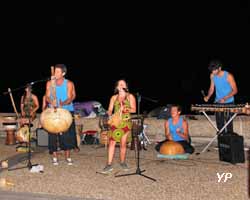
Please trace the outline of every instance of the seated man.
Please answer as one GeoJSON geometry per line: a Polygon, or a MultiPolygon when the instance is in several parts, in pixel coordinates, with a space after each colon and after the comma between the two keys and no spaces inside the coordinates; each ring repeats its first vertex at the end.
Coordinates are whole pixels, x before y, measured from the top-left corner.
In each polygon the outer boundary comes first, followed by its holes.
{"type": "Polygon", "coordinates": [[[160,152],[160,148],[163,143],[170,140],[180,143],[183,147],[186,154],[187,153],[191,154],[194,152],[194,148],[191,145],[190,137],[188,131],[188,125],[187,121],[180,116],[181,114],[181,107],[178,105],[174,105],[174,103],[171,107],[171,116],[165,123],[165,128],[166,140],[159,142],[155,147],[156,151],[160,152]]]}

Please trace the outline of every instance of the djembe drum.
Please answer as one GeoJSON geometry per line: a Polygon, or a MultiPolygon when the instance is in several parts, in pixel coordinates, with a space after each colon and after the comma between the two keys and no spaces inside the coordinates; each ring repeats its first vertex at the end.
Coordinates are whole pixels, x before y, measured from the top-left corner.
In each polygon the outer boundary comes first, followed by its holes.
{"type": "Polygon", "coordinates": [[[100,144],[105,144],[103,145],[107,146],[109,142],[108,136],[108,132],[110,128],[110,125],[108,124],[109,116],[107,115],[102,115],[104,116],[100,116],[99,121],[99,126],[101,130],[100,135],[100,144]]]}
{"type": "Polygon", "coordinates": [[[73,121],[72,115],[68,110],[61,108],[47,108],[41,113],[40,120],[42,127],[50,133],[55,134],[62,133],[68,130],[70,127],[73,121]]]}
{"type": "Polygon", "coordinates": [[[12,145],[16,144],[15,133],[15,132],[17,128],[17,124],[16,117],[12,116],[7,116],[3,118],[3,122],[2,124],[4,128],[4,129],[6,132],[6,139],[5,144],[8,145],[12,145]]]}
{"type": "Polygon", "coordinates": [[[183,154],[185,153],[184,149],[181,144],[177,143],[179,142],[169,141],[165,141],[167,142],[164,142],[160,148],[160,154],[169,155],[183,154]]]}

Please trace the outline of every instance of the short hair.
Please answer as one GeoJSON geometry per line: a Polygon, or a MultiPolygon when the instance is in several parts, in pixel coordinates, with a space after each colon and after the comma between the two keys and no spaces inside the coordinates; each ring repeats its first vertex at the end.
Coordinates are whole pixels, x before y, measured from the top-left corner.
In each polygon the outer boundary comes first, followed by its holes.
{"type": "Polygon", "coordinates": [[[222,68],[222,64],[220,60],[212,60],[209,64],[208,68],[211,73],[212,71],[220,68],[221,66],[222,68]]]}
{"type": "Polygon", "coordinates": [[[171,106],[171,110],[173,107],[177,107],[177,110],[180,112],[182,112],[182,107],[178,104],[172,104],[171,106]]]}
{"type": "Polygon", "coordinates": [[[67,68],[65,64],[57,64],[56,63],[55,68],[59,68],[63,71],[62,72],[66,74],[67,72],[67,68]]]}

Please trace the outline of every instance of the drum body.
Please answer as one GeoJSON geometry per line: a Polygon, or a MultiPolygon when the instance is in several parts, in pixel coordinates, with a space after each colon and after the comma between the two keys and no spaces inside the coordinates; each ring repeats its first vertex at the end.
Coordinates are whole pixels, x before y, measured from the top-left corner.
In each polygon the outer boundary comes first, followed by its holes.
{"type": "Polygon", "coordinates": [[[100,144],[104,144],[105,145],[109,144],[108,133],[108,131],[104,131],[106,130],[102,131],[101,130],[100,137],[100,144]]]}
{"type": "Polygon", "coordinates": [[[136,136],[140,135],[143,130],[143,118],[141,117],[133,117],[135,118],[131,118],[132,125],[132,129],[131,130],[133,138],[135,136],[136,136]]]}
{"type": "Polygon", "coordinates": [[[16,135],[16,140],[21,143],[24,142],[29,142],[30,132],[29,127],[28,125],[24,125],[24,126],[18,129],[16,135]]]}
{"type": "Polygon", "coordinates": [[[179,142],[169,141],[165,141],[167,142],[164,142],[160,148],[160,154],[169,155],[183,154],[185,153],[184,149],[181,144],[177,143],[179,142]]]}
{"type": "Polygon", "coordinates": [[[132,136],[131,147],[130,145],[130,150],[141,150],[142,148],[142,147],[139,135],[142,133],[143,129],[143,118],[141,117],[133,117],[135,118],[131,118],[132,126],[131,132],[132,136]]]}
{"type": "Polygon", "coordinates": [[[3,123],[4,128],[6,132],[6,139],[5,144],[8,145],[12,145],[16,144],[15,133],[15,132],[17,128],[17,124],[15,123],[3,123]]]}
{"type": "Polygon", "coordinates": [[[71,125],[73,121],[72,115],[68,110],[61,108],[47,108],[41,113],[40,120],[42,127],[50,133],[55,134],[62,133],[68,130],[71,125]]]}

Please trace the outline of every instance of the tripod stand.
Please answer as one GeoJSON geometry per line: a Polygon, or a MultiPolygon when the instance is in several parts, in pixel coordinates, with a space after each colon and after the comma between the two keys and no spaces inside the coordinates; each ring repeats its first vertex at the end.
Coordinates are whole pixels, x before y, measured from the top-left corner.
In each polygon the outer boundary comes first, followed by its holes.
{"type": "Polygon", "coordinates": [[[134,175],[139,175],[149,179],[153,181],[156,181],[156,179],[150,177],[143,174],[146,170],[141,170],[140,165],[140,146],[141,142],[139,138],[139,133],[141,132],[142,126],[142,119],[140,118],[136,119],[132,119],[132,135],[134,142],[134,146],[136,161],[136,165],[137,167],[136,172],[127,174],[116,175],[115,177],[127,176],[134,175]]]}

